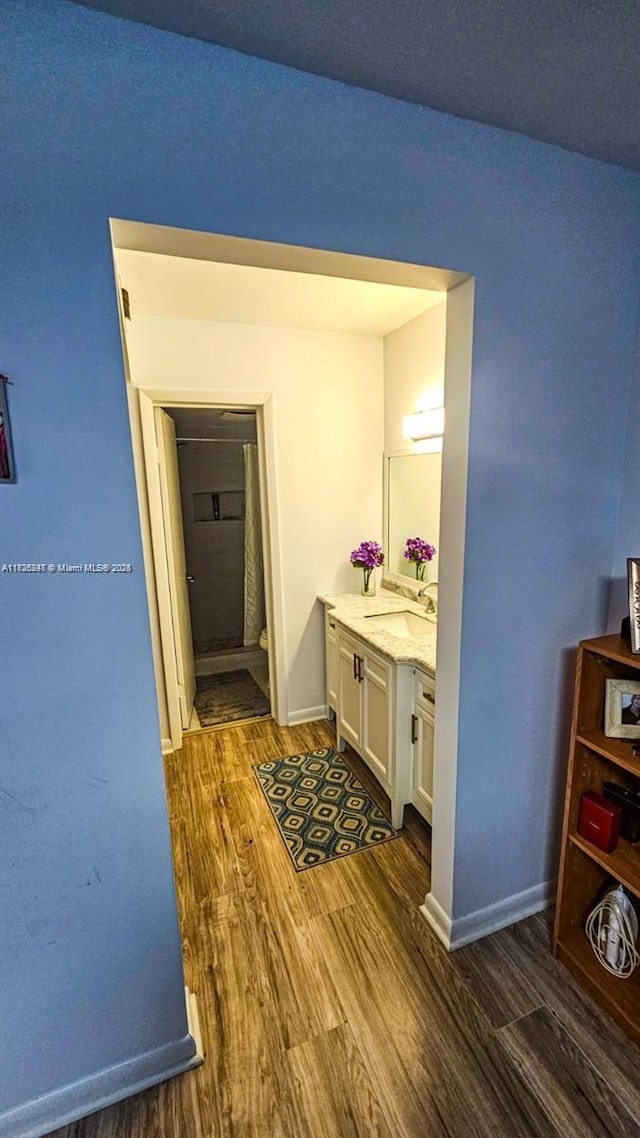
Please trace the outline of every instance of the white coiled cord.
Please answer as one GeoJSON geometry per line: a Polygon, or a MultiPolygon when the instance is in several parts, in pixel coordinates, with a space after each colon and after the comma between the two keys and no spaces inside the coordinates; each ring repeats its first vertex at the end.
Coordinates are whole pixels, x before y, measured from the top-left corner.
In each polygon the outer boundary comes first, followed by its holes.
{"type": "Polygon", "coordinates": [[[632,905],[620,885],[616,890],[607,894],[593,910],[587,919],[585,930],[595,955],[601,965],[610,973],[621,978],[627,978],[632,974],[640,959],[635,944],[638,928],[638,921],[632,905]]]}

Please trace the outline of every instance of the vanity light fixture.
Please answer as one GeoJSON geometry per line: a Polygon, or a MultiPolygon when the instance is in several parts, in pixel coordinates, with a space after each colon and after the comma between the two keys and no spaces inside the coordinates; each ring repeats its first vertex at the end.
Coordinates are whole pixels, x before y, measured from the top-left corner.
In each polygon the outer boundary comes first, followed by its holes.
{"type": "Polygon", "coordinates": [[[444,432],[444,407],[436,407],[428,410],[418,411],[403,418],[403,437],[414,441],[441,437],[444,432]]]}

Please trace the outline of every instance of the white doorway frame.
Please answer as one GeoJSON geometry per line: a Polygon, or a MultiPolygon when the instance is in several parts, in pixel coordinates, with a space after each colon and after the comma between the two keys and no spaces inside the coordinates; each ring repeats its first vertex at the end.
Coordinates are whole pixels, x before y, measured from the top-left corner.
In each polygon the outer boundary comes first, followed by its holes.
{"type": "MultiPolygon", "coordinates": [[[[456,828],[460,678],[466,527],[466,504],[469,449],[475,281],[468,273],[401,261],[390,261],[362,255],[156,225],[111,218],[110,225],[115,259],[119,248],[173,256],[421,288],[447,293],[445,365],[445,401],[447,408],[447,426],[443,446],[440,576],[438,603],[440,627],[436,663],[438,712],[434,742],[434,797],[431,890],[420,910],[448,949],[459,944],[452,919],[456,828]]],[[[154,486],[159,478],[154,463],[145,478],[142,420],[153,413],[153,406],[255,407],[263,442],[260,471],[265,565],[265,594],[270,642],[269,662],[273,717],[283,727],[288,721],[285,657],[286,634],[274,441],[273,393],[205,390],[156,389],[134,385],[130,372],[116,259],[118,303],[129,406],[156,677],[159,693],[164,683],[157,595],[163,583],[156,580],[151,540],[148,478],[154,486]]],[[[163,749],[171,749],[172,741],[163,737],[163,749]]]]}
{"type": "MultiPolygon", "coordinates": [[[[283,587],[279,537],[279,524],[273,425],[273,394],[264,392],[169,389],[152,389],[137,387],[141,433],[131,432],[135,458],[142,461],[146,477],[146,498],[148,506],[149,542],[144,542],[152,557],[166,701],[171,747],[175,750],[182,746],[183,734],[180,711],[174,635],[162,509],[160,473],[154,418],[155,408],[187,407],[209,409],[240,408],[256,410],[260,482],[260,491],[267,625],[269,632],[269,681],[272,716],[279,725],[285,724],[287,707],[283,645],[284,627],[283,587]]],[[[141,510],[141,525],[144,530],[144,518],[141,510]]],[[[150,608],[154,600],[149,596],[150,608]]]]}

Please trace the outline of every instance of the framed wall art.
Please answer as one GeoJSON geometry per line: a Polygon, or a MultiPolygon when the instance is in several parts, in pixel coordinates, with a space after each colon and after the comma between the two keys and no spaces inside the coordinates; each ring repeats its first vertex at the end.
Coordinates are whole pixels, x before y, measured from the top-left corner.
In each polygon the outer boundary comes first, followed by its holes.
{"type": "Polygon", "coordinates": [[[628,594],[631,651],[635,654],[640,654],[640,558],[627,558],[628,594]]]}
{"type": "Polygon", "coordinates": [[[6,376],[0,375],[0,483],[15,483],[16,478],[12,444],[7,397],[7,388],[9,381],[6,376]]]}

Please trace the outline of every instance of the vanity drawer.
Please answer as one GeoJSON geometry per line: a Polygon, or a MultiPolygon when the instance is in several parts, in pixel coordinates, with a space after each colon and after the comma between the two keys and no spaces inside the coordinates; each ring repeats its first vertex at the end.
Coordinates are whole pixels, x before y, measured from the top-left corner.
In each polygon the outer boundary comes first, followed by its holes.
{"type": "Polygon", "coordinates": [[[424,673],[416,671],[414,679],[414,693],[415,701],[424,709],[433,713],[435,712],[435,680],[431,677],[424,673]]]}
{"type": "Polygon", "coordinates": [[[332,614],[331,610],[327,609],[325,611],[325,634],[331,641],[337,643],[337,626],[335,618],[332,614]]]}

